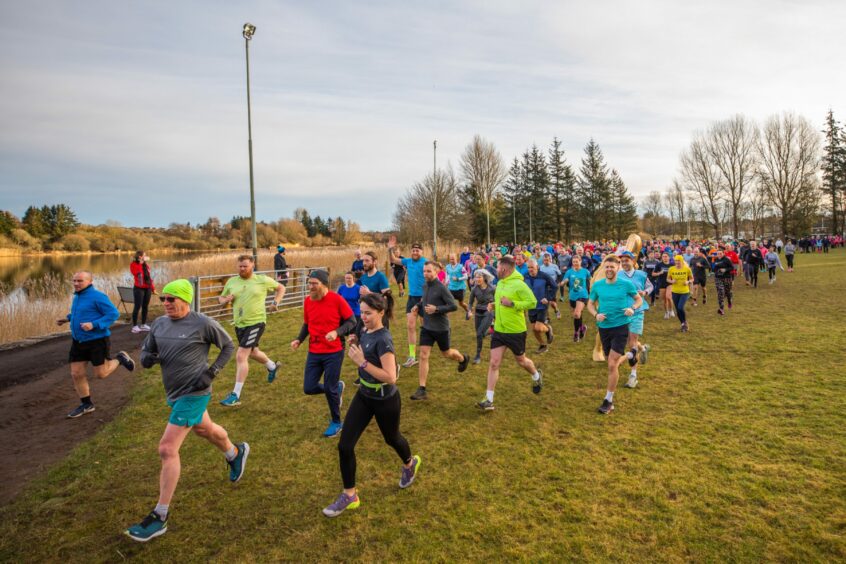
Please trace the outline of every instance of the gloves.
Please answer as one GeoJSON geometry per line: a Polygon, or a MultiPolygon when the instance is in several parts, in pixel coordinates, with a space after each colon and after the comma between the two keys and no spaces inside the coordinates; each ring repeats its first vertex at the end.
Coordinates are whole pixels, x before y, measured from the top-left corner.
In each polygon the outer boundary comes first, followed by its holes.
{"type": "Polygon", "coordinates": [[[202,390],[207,388],[211,385],[213,380],[217,375],[219,371],[213,367],[208,367],[201,373],[199,378],[194,387],[196,391],[197,390],[202,390]]]}

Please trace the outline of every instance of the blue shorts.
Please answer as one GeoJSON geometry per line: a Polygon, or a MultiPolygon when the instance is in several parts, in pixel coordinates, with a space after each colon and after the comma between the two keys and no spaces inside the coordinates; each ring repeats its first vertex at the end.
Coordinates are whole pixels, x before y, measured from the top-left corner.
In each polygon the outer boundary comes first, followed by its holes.
{"type": "Polygon", "coordinates": [[[210,394],[194,396],[185,396],[178,398],[175,402],[167,401],[168,405],[172,408],[169,418],[169,423],[175,425],[185,427],[191,427],[199,424],[202,420],[208,404],[212,395],[210,394]]]}
{"type": "Polygon", "coordinates": [[[643,335],[644,319],[644,313],[637,313],[629,319],[631,319],[629,326],[629,332],[639,335],[643,335]]]}

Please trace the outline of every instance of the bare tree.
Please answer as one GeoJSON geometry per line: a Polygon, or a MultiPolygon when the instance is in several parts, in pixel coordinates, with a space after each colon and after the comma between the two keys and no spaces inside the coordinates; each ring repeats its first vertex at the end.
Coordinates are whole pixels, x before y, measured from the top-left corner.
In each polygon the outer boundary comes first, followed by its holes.
{"type": "Polygon", "coordinates": [[[667,190],[664,196],[664,201],[669,215],[674,227],[677,222],[681,224],[681,230],[684,231],[687,220],[686,208],[688,199],[684,189],[678,179],[673,179],[672,185],[667,190]]]}
{"type": "Polygon", "coordinates": [[[707,139],[700,132],[695,137],[690,146],[681,156],[681,171],[685,181],[699,200],[705,213],[703,219],[713,228],[715,238],[720,239],[721,229],[721,208],[725,193],[719,170],[714,161],[708,148],[707,139]]]}
{"type": "Polygon", "coordinates": [[[492,204],[500,187],[506,178],[508,171],[501,155],[492,143],[485,140],[477,134],[467,146],[461,158],[460,166],[464,180],[471,187],[482,206],[486,217],[486,226],[487,244],[491,245],[491,235],[490,220],[492,204]]]}
{"type": "Polygon", "coordinates": [[[721,183],[724,188],[724,198],[729,207],[729,211],[734,237],[738,235],[741,216],[741,207],[756,174],[758,154],[756,149],[759,133],[757,126],[749,119],[739,114],[732,118],[713,124],[708,132],[707,145],[710,156],[721,176],[721,183]]]}
{"type": "Polygon", "coordinates": [[[459,180],[449,164],[446,170],[427,174],[422,181],[415,183],[398,201],[394,217],[394,225],[399,234],[399,238],[404,241],[429,241],[433,236],[434,214],[434,203],[437,202],[438,239],[466,241],[469,236],[467,211],[459,203],[460,189],[459,180]]]}
{"type": "Polygon", "coordinates": [[[657,236],[662,228],[664,205],[661,193],[657,191],[651,191],[643,200],[642,207],[644,211],[643,220],[644,218],[644,227],[648,227],[649,231],[653,236],[657,236]]]}
{"type": "Polygon", "coordinates": [[[764,190],[781,218],[782,236],[798,236],[800,231],[809,228],[819,204],[819,189],[820,135],[804,117],[787,112],[780,115],[771,116],[765,123],[758,147],[760,159],[759,174],[764,190]]]}

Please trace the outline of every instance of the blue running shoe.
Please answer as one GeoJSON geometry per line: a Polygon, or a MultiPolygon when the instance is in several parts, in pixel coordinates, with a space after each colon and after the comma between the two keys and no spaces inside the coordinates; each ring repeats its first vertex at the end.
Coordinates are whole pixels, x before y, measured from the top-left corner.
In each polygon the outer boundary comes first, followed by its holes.
{"type": "Polygon", "coordinates": [[[343,490],[336,501],[322,510],[322,513],[327,517],[336,517],[347,509],[357,509],[360,505],[360,501],[358,495],[348,496],[343,490]]]}
{"type": "Polygon", "coordinates": [[[339,435],[342,429],[342,423],[338,422],[330,422],[326,430],[324,431],[323,436],[327,438],[331,438],[339,435]]]}
{"type": "Polygon", "coordinates": [[[410,486],[416,478],[416,475],[420,468],[421,462],[420,456],[414,454],[410,467],[403,466],[399,487],[404,489],[410,486]]]}
{"type": "Polygon", "coordinates": [[[275,379],[277,374],[278,369],[280,368],[281,364],[280,362],[276,362],[275,367],[273,370],[268,370],[267,379],[268,383],[272,383],[275,379]]]}
{"type": "Polygon", "coordinates": [[[250,448],[248,443],[244,442],[236,445],[237,451],[238,451],[236,457],[231,461],[227,461],[230,468],[230,481],[234,483],[240,480],[245,470],[246,462],[250,452],[250,448]]]}
{"type": "Polygon", "coordinates": [[[123,532],[134,540],[140,542],[146,542],[156,537],[164,534],[167,530],[167,519],[163,520],[154,510],[139,523],[130,527],[123,532]]]}
{"type": "Polygon", "coordinates": [[[220,404],[227,407],[232,407],[237,406],[241,404],[239,396],[232,392],[225,399],[221,400],[220,404]]]}

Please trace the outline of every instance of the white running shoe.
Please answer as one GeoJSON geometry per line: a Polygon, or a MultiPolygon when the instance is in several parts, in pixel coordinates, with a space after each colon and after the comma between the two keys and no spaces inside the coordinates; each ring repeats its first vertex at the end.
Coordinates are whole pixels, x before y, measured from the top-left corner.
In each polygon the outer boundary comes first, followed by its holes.
{"type": "Polygon", "coordinates": [[[624,386],[627,388],[634,388],[638,385],[638,380],[636,375],[630,375],[628,379],[628,380],[624,386]]]}
{"type": "Polygon", "coordinates": [[[132,327],[131,332],[135,334],[142,332],[142,331],[141,327],[136,325],[132,327]]]}
{"type": "Polygon", "coordinates": [[[150,326],[146,324],[142,324],[140,327],[141,331],[145,332],[149,332],[151,329],[151,327],[150,326]]]}
{"type": "Polygon", "coordinates": [[[675,311],[671,310],[670,313],[670,317],[676,317],[675,311]]]}

